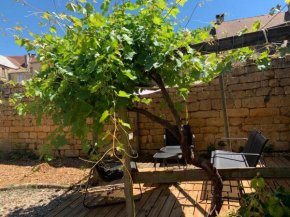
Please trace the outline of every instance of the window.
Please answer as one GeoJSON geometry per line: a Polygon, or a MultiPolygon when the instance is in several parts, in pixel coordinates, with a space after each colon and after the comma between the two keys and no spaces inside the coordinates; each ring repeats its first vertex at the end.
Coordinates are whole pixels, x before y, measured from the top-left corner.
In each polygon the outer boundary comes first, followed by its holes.
{"type": "Polygon", "coordinates": [[[2,68],[2,77],[5,78],[6,78],[5,68],[2,68]]]}
{"type": "Polygon", "coordinates": [[[17,82],[21,82],[23,79],[23,75],[17,75],[17,82]]]}

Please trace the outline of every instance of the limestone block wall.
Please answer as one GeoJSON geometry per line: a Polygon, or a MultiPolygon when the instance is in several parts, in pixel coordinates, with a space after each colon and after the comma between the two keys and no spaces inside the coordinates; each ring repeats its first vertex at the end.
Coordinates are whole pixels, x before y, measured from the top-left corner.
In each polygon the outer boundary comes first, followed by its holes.
{"type": "MultiPolygon", "coordinates": [[[[224,75],[227,107],[230,127],[230,135],[233,137],[248,137],[249,132],[254,128],[262,131],[264,135],[270,139],[269,144],[273,144],[276,151],[289,151],[290,133],[290,58],[285,59],[277,59],[272,61],[272,68],[265,71],[260,71],[253,65],[242,67],[224,75]]],[[[221,98],[218,78],[214,78],[211,82],[198,84],[192,87],[186,102],[181,98],[175,97],[176,90],[170,89],[169,91],[180,110],[180,114],[184,122],[187,116],[192,133],[196,135],[196,146],[197,150],[205,150],[213,142],[215,138],[225,136],[224,131],[223,115],[221,108],[221,98]],[[186,106],[188,111],[186,116],[186,106]]],[[[22,145],[27,144],[30,149],[37,150],[47,142],[46,138],[56,127],[50,117],[43,117],[42,126],[36,126],[36,118],[32,116],[21,117],[17,115],[11,104],[0,105],[0,149],[10,149],[16,145],[22,145]]],[[[133,124],[138,120],[138,133],[139,147],[141,154],[154,154],[159,149],[164,146],[164,128],[160,125],[151,121],[143,115],[130,113],[129,115],[133,132],[137,128],[133,124]]],[[[173,118],[165,104],[161,94],[159,92],[145,96],[147,98],[151,97],[152,101],[150,105],[143,105],[144,108],[157,115],[160,115],[173,123],[173,118]]],[[[80,139],[67,137],[69,144],[61,148],[55,153],[69,157],[82,156],[82,143],[80,139]]],[[[22,86],[3,86],[0,81],[1,100],[7,100],[16,92],[23,92],[22,86]]],[[[137,150],[137,137],[134,138],[133,147],[137,150]]],[[[244,143],[240,142],[233,145],[236,149],[244,143]]],[[[89,133],[88,138],[91,143],[92,140],[92,133],[89,133]]],[[[111,128],[111,126],[106,126],[105,131],[111,128]]],[[[92,123],[89,119],[87,123],[92,123]]]]}
{"type": "MultiPolygon", "coordinates": [[[[42,121],[40,126],[36,126],[36,117],[31,115],[21,116],[17,115],[17,112],[14,108],[13,104],[9,104],[7,101],[11,98],[14,93],[22,93],[24,90],[21,85],[14,86],[10,85],[5,85],[0,80],[0,89],[1,93],[0,98],[6,103],[0,106],[0,150],[10,150],[14,148],[27,148],[36,152],[34,153],[38,153],[38,151],[43,145],[48,143],[47,138],[58,126],[54,126],[53,121],[51,117],[43,116],[42,121]]],[[[71,137],[67,134],[66,139],[68,140],[68,144],[62,147],[57,150],[53,150],[51,154],[58,155],[68,157],[73,157],[84,156],[87,154],[82,151],[82,140],[76,137],[71,137]]],[[[87,136],[88,142],[92,144],[93,136],[92,132],[89,132],[87,136]]],[[[134,114],[129,114],[130,122],[134,123],[134,114]]],[[[106,125],[104,129],[105,132],[110,129],[114,129],[110,125],[106,125]]],[[[132,143],[133,148],[136,148],[136,138],[132,143]]],[[[68,134],[70,128],[65,128],[64,132],[68,134]]],[[[93,123],[91,119],[86,121],[90,125],[93,123]]],[[[108,140],[112,139],[109,135],[108,140]]],[[[26,101],[29,99],[25,99],[22,101],[26,101]]],[[[134,126],[132,126],[132,130],[134,130],[134,126]]]]}
{"type": "MultiPolygon", "coordinates": [[[[230,73],[224,74],[224,80],[227,108],[231,137],[248,137],[250,131],[254,128],[261,131],[270,140],[267,144],[274,144],[274,151],[289,151],[290,145],[290,59],[277,59],[272,61],[272,68],[265,71],[259,71],[256,66],[251,65],[237,69],[230,73]]],[[[183,103],[181,115],[185,120],[186,106],[187,104],[189,123],[192,132],[196,137],[196,146],[197,150],[206,150],[209,145],[214,142],[215,138],[225,136],[224,124],[221,103],[221,97],[219,83],[219,79],[215,78],[211,82],[199,84],[192,87],[187,100],[183,103]]],[[[139,114],[140,144],[141,154],[154,154],[160,148],[164,146],[164,128],[158,124],[152,122],[145,116],[139,114]]],[[[153,103],[146,109],[156,114],[164,114],[169,121],[173,122],[173,118],[169,113],[168,109],[160,109],[160,104],[165,103],[160,93],[156,93],[149,96],[153,99],[153,103]]],[[[244,142],[240,141],[233,144],[236,151],[244,142]]],[[[181,98],[176,98],[175,102],[183,102],[181,98]]],[[[176,90],[170,90],[172,94],[176,90]]]]}

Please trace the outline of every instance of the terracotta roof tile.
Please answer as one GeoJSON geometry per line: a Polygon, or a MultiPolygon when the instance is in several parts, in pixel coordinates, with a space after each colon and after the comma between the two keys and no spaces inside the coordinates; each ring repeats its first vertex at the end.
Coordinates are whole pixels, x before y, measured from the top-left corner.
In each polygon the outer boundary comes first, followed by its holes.
{"type": "Polygon", "coordinates": [[[251,30],[251,26],[252,27],[254,22],[260,19],[261,23],[260,27],[263,28],[269,28],[277,26],[284,25],[288,22],[290,22],[290,14],[287,12],[283,12],[272,15],[268,15],[270,14],[265,15],[246,18],[233,20],[229,21],[225,21],[216,27],[216,34],[217,38],[221,38],[228,37],[236,35],[239,31],[243,30],[246,26],[251,30]]]}

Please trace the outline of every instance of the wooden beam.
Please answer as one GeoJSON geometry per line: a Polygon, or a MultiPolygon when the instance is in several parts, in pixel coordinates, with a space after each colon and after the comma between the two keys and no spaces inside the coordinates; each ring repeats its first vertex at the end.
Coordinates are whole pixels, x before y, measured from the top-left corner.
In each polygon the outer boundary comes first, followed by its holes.
{"type": "MultiPolygon", "coordinates": [[[[203,54],[207,54],[217,52],[231,50],[239,48],[259,45],[264,44],[266,44],[266,39],[262,30],[256,32],[244,34],[241,36],[233,36],[215,40],[210,42],[205,42],[197,44],[193,44],[189,46],[203,54]]],[[[290,40],[290,26],[277,26],[279,27],[274,27],[266,29],[265,29],[269,44],[270,43],[277,42],[286,40],[290,40]]],[[[187,52],[185,48],[184,48],[180,50],[183,52],[187,52]]]]}
{"type": "MultiPolygon", "coordinates": [[[[131,167],[131,162],[130,155],[131,151],[129,145],[129,138],[128,138],[126,130],[128,130],[124,125],[121,131],[121,142],[124,146],[124,155],[125,161],[123,170],[124,174],[125,195],[126,201],[126,206],[127,216],[130,217],[135,217],[135,206],[133,192],[133,183],[130,175],[131,167]]],[[[119,115],[120,119],[124,121],[124,123],[128,123],[127,109],[125,107],[121,106],[119,109],[119,115]]]]}
{"type": "MultiPolygon", "coordinates": [[[[167,183],[187,181],[208,181],[212,179],[204,170],[200,169],[192,169],[190,170],[180,170],[175,171],[171,170],[162,171],[136,172],[132,173],[133,183],[167,183]]],[[[223,180],[243,180],[252,179],[259,173],[265,178],[290,178],[290,167],[279,167],[277,168],[240,168],[220,169],[218,170],[223,180]]]]}

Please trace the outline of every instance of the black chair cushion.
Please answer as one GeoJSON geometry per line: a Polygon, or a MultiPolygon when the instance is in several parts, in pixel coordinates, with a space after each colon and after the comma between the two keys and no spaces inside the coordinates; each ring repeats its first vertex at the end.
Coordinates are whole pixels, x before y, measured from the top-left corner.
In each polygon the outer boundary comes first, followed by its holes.
{"type": "MultiPolygon", "coordinates": [[[[99,164],[95,167],[100,178],[104,181],[109,182],[121,179],[122,178],[124,174],[123,173],[123,167],[122,169],[123,164],[118,165],[110,168],[107,168],[106,165],[100,164],[99,164]]],[[[131,172],[138,172],[138,170],[135,162],[131,161],[131,172]]]]}
{"type": "MultiPolygon", "coordinates": [[[[165,131],[165,145],[168,146],[180,146],[180,143],[176,137],[167,129],[165,131]]],[[[190,127],[189,125],[185,125],[183,126],[185,131],[186,131],[187,135],[188,144],[189,146],[192,145],[192,135],[190,131],[190,127]]],[[[173,127],[177,130],[179,128],[176,126],[173,127]]]]}

